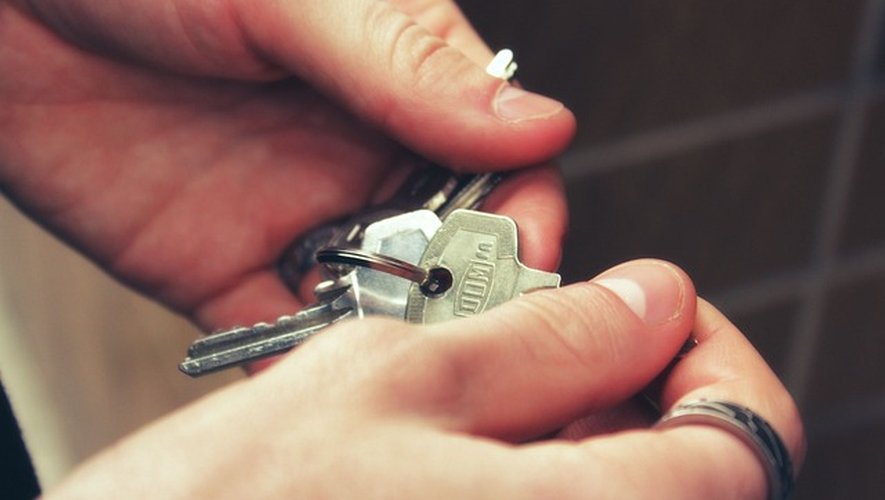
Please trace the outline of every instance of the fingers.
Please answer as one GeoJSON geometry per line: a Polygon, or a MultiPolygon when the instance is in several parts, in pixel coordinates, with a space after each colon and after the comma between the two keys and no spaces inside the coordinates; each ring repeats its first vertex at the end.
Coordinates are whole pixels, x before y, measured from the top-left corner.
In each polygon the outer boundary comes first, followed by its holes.
{"type": "Polygon", "coordinates": [[[482,66],[470,58],[481,58],[484,51],[456,7],[440,0],[435,2],[405,2],[406,12],[390,3],[366,0],[340,1],[315,0],[307,2],[244,2],[237,5],[245,36],[259,52],[332,95],[352,111],[385,130],[411,148],[445,165],[467,168],[497,168],[538,163],[560,153],[574,133],[574,117],[559,102],[523,91],[485,73],[482,66]],[[442,32],[434,35],[407,13],[411,9],[425,25],[442,32]],[[448,33],[469,55],[439,37],[448,33]]]}
{"type": "MultiPolygon", "coordinates": [[[[501,306],[478,318],[435,325],[427,330],[431,345],[398,366],[396,377],[407,379],[395,387],[413,385],[426,392],[405,398],[435,406],[451,419],[447,425],[459,430],[519,440],[545,432],[596,409],[616,404],[637,392],[668,364],[688,335],[694,314],[694,291],[690,280],[675,266],[660,261],[646,260],[623,264],[590,281],[561,289],[536,292],[501,306]],[[428,378],[426,383],[415,382],[415,376],[428,378]]],[[[397,398],[405,397],[402,391],[397,391],[397,398]]]]}
{"type": "MultiPolygon", "coordinates": [[[[576,470],[598,469],[607,479],[607,485],[616,488],[627,498],[765,498],[768,486],[764,467],[749,446],[729,432],[708,425],[681,425],[663,430],[646,430],[590,439],[578,445],[585,457],[576,470]]],[[[721,400],[750,408],[769,422],[780,435],[792,458],[794,467],[798,471],[804,455],[804,440],[801,422],[792,399],[759,355],[734,326],[708,303],[699,301],[694,333],[699,345],[677,364],[665,385],[663,402],[666,409],[678,403],[700,399],[721,400]]]]}
{"type": "Polygon", "coordinates": [[[662,408],[670,408],[681,402],[704,398],[710,400],[723,400],[749,407],[768,421],[780,434],[792,456],[796,467],[800,466],[804,457],[805,447],[804,431],[798,410],[787,390],[749,342],[726,317],[707,302],[700,300],[694,334],[699,344],[674,369],[666,381],[662,397],[662,408]]]}
{"type": "Polygon", "coordinates": [[[259,2],[236,0],[213,2],[122,3],[41,1],[30,2],[28,11],[63,36],[96,51],[123,56],[182,73],[254,81],[297,75],[369,122],[381,128],[412,149],[447,166],[463,168],[500,168],[540,163],[561,152],[574,134],[574,117],[560,102],[516,88],[486,74],[483,69],[490,59],[487,48],[451,0],[310,0],[298,2],[259,2]]]}

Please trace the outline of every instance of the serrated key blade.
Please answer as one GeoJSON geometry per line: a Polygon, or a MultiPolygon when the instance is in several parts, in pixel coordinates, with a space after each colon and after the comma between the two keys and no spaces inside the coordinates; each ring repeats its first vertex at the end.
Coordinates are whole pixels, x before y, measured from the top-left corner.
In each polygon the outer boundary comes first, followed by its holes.
{"type": "Polygon", "coordinates": [[[295,325],[300,324],[307,328],[315,324],[328,324],[327,320],[336,316],[331,303],[336,299],[347,292],[347,287],[336,287],[325,291],[322,299],[317,304],[308,307],[292,316],[283,316],[277,319],[275,324],[259,323],[250,327],[238,327],[215,333],[195,341],[188,347],[188,357],[195,357],[203,356],[212,352],[232,348],[261,340],[273,335],[275,331],[268,328],[277,324],[295,325]]]}
{"type": "Polygon", "coordinates": [[[226,368],[288,351],[300,344],[329,325],[351,315],[352,310],[348,308],[335,309],[325,302],[304,310],[293,316],[283,316],[273,323],[259,323],[249,328],[238,328],[223,332],[196,341],[188,348],[188,357],[179,365],[179,369],[189,376],[196,377],[226,368]]]}

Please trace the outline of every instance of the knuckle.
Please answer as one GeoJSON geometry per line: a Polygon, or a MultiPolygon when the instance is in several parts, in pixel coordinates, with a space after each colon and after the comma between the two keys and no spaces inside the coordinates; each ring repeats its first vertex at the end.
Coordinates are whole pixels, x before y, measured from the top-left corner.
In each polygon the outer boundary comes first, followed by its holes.
{"type": "Polygon", "coordinates": [[[449,34],[456,29],[462,16],[460,10],[456,4],[450,0],[395,0],[395,5],[409,15],[430,32],[446,40],[449,34]]]}
{"type": "Polygon", "coordinates": [[[444,81],[450,81],[453,65],[458,62],[457,51],[449,46],[443,39],[433,34],[415,21],[412,17],[385,3],[379,2],[372,8],[366,22],[370,40],[381,40],[376,49],[382,52],[376,60],[385,61],[392,74],[397,80],[405,83],[406,87],[421,90],[440,91],[445,88],[444,81]]]}

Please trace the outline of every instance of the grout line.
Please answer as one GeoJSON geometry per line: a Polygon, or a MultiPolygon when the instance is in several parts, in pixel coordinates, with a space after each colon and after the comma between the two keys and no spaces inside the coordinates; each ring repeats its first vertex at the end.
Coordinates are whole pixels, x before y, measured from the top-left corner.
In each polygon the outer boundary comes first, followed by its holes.
{"type": "Polygon", "coordinates": [[[812,439],[829,437],[864,426],[885,422],[885,394],[875,396],[858,398],[846,403],[841,403],[825,410],[819,412],[806,422],[806,434],[812,439]]]}
{"type": "Polygon", "coordinates": [[[830,284],[836,286],[843,285],[885,272],[885,245],[880,247],[851,254],[846,256],[841,260],[842,264],[837,264],[831,272],[829,278],[830,284]]]}
{"type": "Polygon", "coordinates": [[[792,123],[796,123],[836,110],[851,98],[845,87],[832,87],[799,94],[776,101],[680,124],[645,133],[640,133],[602,145],[593,145],[567,153],[561,158],[564,175],[571,178],[594,174],[623,166],[631,165],[734,138],[751,135],[792,123]]]}
{"type": "Polygon", "coordinates": [[[857,94],[861,94],[866,101],[874,101],[885,99],[885,76],[868,80],[860,91],[847,86],[833,87],[801,93],[768,103],[697,120],[632,135],[603,144],[585,146],[566,152],[560,159],[564,176],[571,179],[597,174],[623,167],[627,167],[662,157],[737,138],[753,135],[783,126],[801,122],[846,107],[857,94]]]}
{"type": "Polygon", "coordinates": [[[706,298],[728,316],[748,313],[762,309],[767,305],[783,302],[803,295],[813,277],[808,271],[798,271],[779,274],[744,285],[735,287],[711,295],[706,298]]]}
{"type": "Polygon", "coordinates": [[[885,245],[848,255],[836,262],[825,275],[819,270],[810,268],[806,270],[779,274],[743,285],[729,288],[709,295],[708,300],[720,307],[726,315],[744,314],[759,310],[768,305],[806,296],[815,282],[827,281],[831,286],[850,283],[870,276],[885,275],[885,245]]]}
{"type": "Polygon", "coordinates": [[[786,363],[786,381],[800,407],[807,395],[815,356],[822,332],[828,277],[836,254],[847,207],[853,177],[862,144],[867,105],[874,88],[874,64],[882,29],[880,21],[885,5],[885,0],[868,0],[862,15],[852,69],[849,98],[843,108],[823,200],[823,207],[812,262],[816,278],[810,282],[806,289],[786,363]]]}

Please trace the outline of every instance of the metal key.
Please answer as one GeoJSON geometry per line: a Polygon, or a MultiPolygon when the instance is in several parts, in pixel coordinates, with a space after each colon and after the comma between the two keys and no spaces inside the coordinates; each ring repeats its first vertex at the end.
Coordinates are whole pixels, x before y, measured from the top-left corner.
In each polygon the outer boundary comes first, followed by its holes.
{"type": "MultiPolygon", "coordinates": [[[[399,261],[404,265],[417,265],[429,243],[443,223],[431,210],[419,210],[395,216],[377,222],[367,227],[361,250],[366,252],[381,255],[391,260],[399,261]]],[[[357,265],[350,268],[349,272],[339,273],[351,287],[347,295],[338,301],[350,300],[347,306],[353,309],[355,316],[360,318],[375,315],[385,315],[400,318],[404,317],[409,286],[410,282],[400,277],[376,268],[357,265]]]]}
{"type": "Polygon", "coordinates": [[[320,284],[315,291],[318,303],[293,316],[284,316],[272,324],[260,323],[250,328],[238,328],[194,341],[179,368],[187,375],[196,376],[286,351],[293,348],[331,324],[346,318],[376,315],[386,315],[420,323],[429,323],[480,312],[535,288],[559,286],[559,275],[528,269],[517,258],[517,227],[510,218],[466,210],[454,211],[442,224],[431,211],[416,211],[372,224],[366,231],[366,247],[351,264],[372,263],[371,256],[380,256],[412,272],[410,280],[364,265],[357,265],[337,278],[320,284]],[[459,307],[447,314],[445,304],[454,304],[459,307]],[[466,245],[466,252],[453,247],[466,245]]]}
{"type": "MultiPolygon", "coordinates": [[[[283,352],[293,348],[324,328],[344,318],[377,315],[387,315],[402,318],[405,311],[409,282],[375,269],[358,266],[345,272],[339,272],[336,278],[322,282],[314,290],[317,303],[293,316],[283,316],[272,324],[263,323],[216,333],[194,342],[188,349],[188,356],[179,366],[180,370],[191,376],[197,376],[283,352]]],[[[364,246],[368,252],[383,252],[409,265],[416,265],[432,237],[441,225],[441,221],[431,210],[420,210],[392,217],[370,225],[365,232],[364,246]]]]}
{"type": "Polygon", "coordinates": [[[348,289],[344,287],[333,288],[328,286],[318,303],[299,312],[293,316],[284,316],[279,318],[272,324],[260,323],[248,328],[241,327],[211,335],[196,341],[188,348],[187,358],[179,365],[179,369],[186,374],[195,377],[292,349],[320,330],[352,314],[352,310],[338,305],[336,299],[346,294],[348,289]]]}
{"type": "Polygon", "coordinates": [[[517,227],[513,220],[507,217],[467,210],[457,210],[448,216],[429,244],[418,265],[428,273],[424,283],[415,283],[410,287],[405,317],[411,323],[433,323],[450,319],[475,315],[532,290],[559,287],[561,279],[559,275],[526,267],[518,258],[518,242],[517,227]]]}

